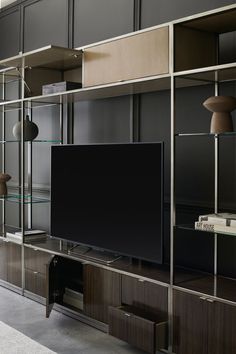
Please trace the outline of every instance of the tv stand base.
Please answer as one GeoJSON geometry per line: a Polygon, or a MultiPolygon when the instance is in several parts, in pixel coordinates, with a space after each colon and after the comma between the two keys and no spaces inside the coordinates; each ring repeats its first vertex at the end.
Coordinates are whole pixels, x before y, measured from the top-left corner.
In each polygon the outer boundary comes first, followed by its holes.
{"type": "Polygon", "coordinates": [[[69,254],[73,256],[78,256],[78,257],[82,255],[86,259],[107,264],[110,264],[116,261],[121,258],[122,258],[122,256],[105,251],[93,249],[89,247],[80,245],[75,245],[77,246],[74,246],[70,249],[69,254]]]}

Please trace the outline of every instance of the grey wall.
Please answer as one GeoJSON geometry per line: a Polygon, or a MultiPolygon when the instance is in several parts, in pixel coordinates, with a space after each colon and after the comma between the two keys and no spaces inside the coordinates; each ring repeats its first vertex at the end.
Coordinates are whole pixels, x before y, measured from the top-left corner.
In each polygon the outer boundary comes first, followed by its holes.
{"type": "MultiPolygon", "coordinates": [[[[19,1],[0,12],[0,58],[5,58],[16,54],[20,51],[28,51],[50,44],[72,47],[76,47],[151,26],[196,13],[231,4],[232,0],[125,0],[33,0],[19,1]]],[[[130,114],[133,102],[130,96],[90,102],[77,103],[74,108],[74,143],[121,142],[126,142],[130,140],[131,133],[130,114]]],[[[199,140],[186,138],[177,142],[177,196],[179,202],[186,205],[191,204],[212,207],[213,187],[213,141],[206,137],[199,140]]],[[[149,93],[138,96],[135,100],[138,104],[139,115],[134,118],[139,129],[134,139],[144,141],[158,141],[163,140],[165,144],[165,180],[166,220],[165,250],[167,258],[169,241],[168,222],[168,205],[170,190],[170,95],[167,90],[160,93],[149,93]]],[[[205,86],[200,88],[184,89],[178,91],[177,100],[177,131],[208,131],[209,127],[210,115],[202,106],[202,102],[208,97],[214,94],[213,86],[205,86]]],[[[235,183],[235,138],[229,138],[226,142],[222,142],[220,149],[221,158],[221,174],[220,199],[222,208],[231,208],[235,206],[236,196],[235,183]],[[231,171],[225,174],[224,170],[231,171]]],[[[50,161],[48,145],[36,145],[33,151],[34,161],[33,166],[35,186],[46,191],[50,183],[50,161]]],[[[57,108],[51,107],[34,111],[34,119],[40,127],[40,137],[50,137],[55,138],[59,134],[58,127],[58,113],[57,108]]],[[[222,37],[221,61],[235,60],[235,51],[236,41],[235,33],[222,37]]],[[[48,228],[49,220],[48,215],[50,207],[34,206],[33,212],[34,218],[34,226],[48,228]]],[[[17,171],[13,148],[9,149],[9,171],[17,177],[17,171]]],[[[221,87],[221,94],[236,95],[235,85],[225,85],[221,87]]],[[[205,247],[206,253],[202,261],[203,267],[208,268],[207,253],[211,253],[212,243],[208,242],[205,247]]],[[[180,212],[180,219],[184,215],[180,212]]]]}

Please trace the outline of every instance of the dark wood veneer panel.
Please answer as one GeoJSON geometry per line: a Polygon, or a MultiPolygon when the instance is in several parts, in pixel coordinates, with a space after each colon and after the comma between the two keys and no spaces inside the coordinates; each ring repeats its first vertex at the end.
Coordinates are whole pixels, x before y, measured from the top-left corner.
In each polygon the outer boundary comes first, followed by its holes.
{"type": "Polygon", "coordinates": [[[236,354],[236,338],[235,334],[236,330],[236,307],[216,301],[212,303],[210,301],[208,304],[208,354],[221,354],[225,353],[230,354],[236,354]]]}
{"type": "Polygon", "coordinates": [[[98,320],[107,323],[108,321],[108,305],[117,306],[121,305],[121,278],[120,274],[89,265],[84,265],[84,307],[85,313],[89,316],[98,320]]]}
{"type": "Polygon", "coordinates": [[[125,341],[128,341],[128,326],[127,319],[125,316],[124,312],[117,308],[110,306],[109,309],[109,318],[108,322],[109,326],[109,334],[115,337],[125,341]]]}
{"type": "Polygon", "coordinates": [[[174,291],[173,303],[174,327],[174,336],[173,351],[177,354],[207,354],[207,310],[208,302],[203,300],[198,296],[180,292],[181,291],[174,291]]]}
{"type": "Polygon", "coordinates": [[[6,242],[2,242],[4,241],[0,242],[0,279],[5,280],[6,282],[7,278],[7,251],[6,242]]]}
{"type": "Polygon", "coordinates": [[[30,270],[39,272],[43,274],[46,274],[46,265],[52,257],[51,254],[37,250],[38,249],[33,249],[25,247],[25,267],[30,270]]]}
{"type": "Polygon", "coordinates": [[[44,274],[38,273],[34,271],[27,269],[25,271],[25,289],[33,293],[43,297],[46,297],[46,278],[44,274]]]}
{"type": "Polygon", "coordinates": [[[23,286],[22,285],[21,276],[22,273],[21,268],[21,245],[13,244],[15,243],[8,242],[7,245],[7,281],[19,287],[23,286]]]}
{"type": "Polygon", "coordinates": [[[155,343],[155,322],[142,317],[136,315],[131,312],[126,312],[125,308],[119,308],[109,307],[109,334],[117,338],[124,340],[138,348],[143,350],[148,353],[154,353],[155,343]]]}
{"type": "Polygon", "coordinates": [[[130,277],[131,276],[122,275],[122,303],[132,306],[138,307],[156,315],[159,320],[167,318],[168,308],[168,291],[167,287],[161,286],[147,281],[143,281],[139,279],[130,277]]]}
{"type": "Polygon", "coordinates": [[[130,320],[129,329],[130,333],[129,334],[129,343],[144,351],[148,353],[154,353],[155,329],[155,323],[151,321],[135,316],[131,316],[130,320]]]}

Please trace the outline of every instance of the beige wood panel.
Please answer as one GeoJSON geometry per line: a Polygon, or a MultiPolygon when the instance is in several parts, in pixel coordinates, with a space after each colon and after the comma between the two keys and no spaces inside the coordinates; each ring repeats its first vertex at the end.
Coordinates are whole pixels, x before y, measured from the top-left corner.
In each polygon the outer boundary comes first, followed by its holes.
{"type": "Polygon", "coordinates": [[[84,87],[122,81],[156,75],[169,73],[169,35],[168,26],[160,28],[130,36],[85,49],[84,54],[84,77],[83,79],[84,87]]]}
{"type": "Polygon", "coordinates": [[[206,67],[217,64],[216,47],[217,49],[217,36],[213,33],[205,32],[185,27],[186,26],[176,25],[175,28],[174,39],[175,37],[175,71],[180,71],[206,67]]]}
{"type": "Polygon", "coordinates": [[[185,25],[189,27],[201,30],[206,31],[218,33],[222,33],[234,31],[236,30],[236,7],[235,9],[231,9],[226,11],[210,15],[194,19],[191,20],[186,22],[185,25]]]}

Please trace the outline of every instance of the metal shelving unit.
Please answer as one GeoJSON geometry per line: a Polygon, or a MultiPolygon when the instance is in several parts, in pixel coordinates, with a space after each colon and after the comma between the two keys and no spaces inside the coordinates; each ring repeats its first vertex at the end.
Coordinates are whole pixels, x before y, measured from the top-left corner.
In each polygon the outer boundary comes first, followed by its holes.
{"type": "MultiPolygon", "coordinates": [[[[180,228],[194,231],[191,226],[181,225],[176,225],[175,167],[176,149],[176,139],[206,137],[214,140],[214,212],[218,213],[219,165],[219,140],[228,137],[235,137],[236,133],[212,134],[208,132],[190,132],[184,133],[176,132],[176,113],[175,108],[176,90],[180,88],[212,84],[214,88],[214,95],[219,95],[219,84],[236,81],[236,62],[224,64],[215,63],[203,66],[175,71],[176,35],[176,28],[198,30],[209,33],[218,34],[236,30],[236,4],[168,23],[169,31],[169,74],[153,76],[92,87],[87,87],[75,90],[46,95],[38,95],[31,97],[25,97],[24,90],[26,78],[26,70],[31,72],[35,68],[44,68],[61,71],[78,68],[83,65],[83,47],[76,50],[49,46],[0,61],[0,66],[7,67],[0,70],[0,83],[5,87],[5,82],[17,81],[21,82],[21,98],[6,102],[4,88],[0,105],[2,111],[2,138],[0,142],[2,149],[3,173],[5,169],[5,145],[15,141],[6,139],[5,134],[6,121],[5,112],[20,111],[22,139],[20,143],[21,149],[21,157],[20,166],[21,174],[19,195],[14,197],[21,206],[21,229],[24,236],[25,228],[25,204],[28,203],[28,226],[32,228],[32,203],[36,201],[32,197],[32,165],[29,161],[27,172],[29,191],[26,193],[25,182],[25,162],[26,144],[24,140],[23,124],[25,112],[30,112],[31,119],[34,109],[55,105],[59,105],[60,112],[59,116],[60,136],[59,140],[36,140],[32,143],[28,143],[28,161],[32,160],[32,145],[39,143],[63,143],[63,105],[86,100],[91,100],[163,90],[170,90],[171,106],[171,184],[170,188],[171,200],[170,267],[168,271],[162,269],[156,279],[149,273],[143,277],[169,288],[169,353],[172,353],[173,333],[173,290],[177,289],[202,296],[206,296],[236,306],[236,297],[232,296],[232,292],[225,290],[229,286],[236,290],[236,280],[218,276],[217,265],[218,234],[213,234],[214,240],[214,274],[195,273],[184,270],[176,272],[174,265],[174,253],[175,229],[180,228]],[[167,277],[170,281],[164,281],[167,277]]],[[[22,290],[24,294],[24,247],[33,248],[83,261],[83,257],[78,259],[68,254],[68,250],[62,248],[61,241],[54,239],[50,239],[44,244],[25,244],[23,236],[22,245],[22,290]]],[[[8,198],[3,198],[3,224],[5,221],[5,203],[11,199],[10,194],[8,198]]],[[[126,274],[131,274],[132,270],[126,271],[117,265],[116,271],[126,274]]],[[[216,60],[217,62],[218,43],[216,38],[215,43],[216,60]]],[[[0,235],[4,238],[5,227],[0,235]]]]}

